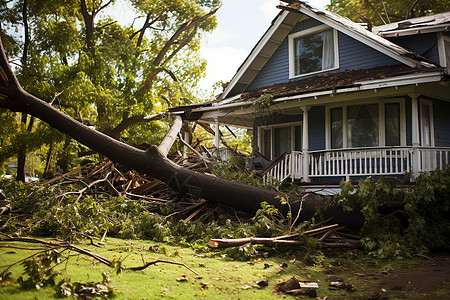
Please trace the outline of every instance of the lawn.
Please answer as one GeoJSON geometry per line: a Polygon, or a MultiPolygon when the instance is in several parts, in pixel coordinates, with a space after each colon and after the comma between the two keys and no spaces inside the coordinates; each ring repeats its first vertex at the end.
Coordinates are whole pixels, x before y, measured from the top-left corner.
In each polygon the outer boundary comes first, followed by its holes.
{"type": "MultiPolygon", "coordinates": [[[[343,299],[354,298],[358,299],[401,298],[406,297],[420,299],[427,297],[446,299],[450,296],[450,257],[446,255],[436,255],[432,257],[417,257],[413,259],[398,261],[382,261],[371,258],[359,251],[334,251],[322,253],[306,254],[300,249],[294,251],[288,248],[281,248],[251,260],[233,260],[223,251],[202,251],[197,253],[192,248],[182,248],[148,241],[126,240],[108,238],[104,247],[95,247],[85,242],[76,245],[111,260],[122,260],[122,265],[128,267],[141,265],[145,262],[161,260],[185,264],[189,269],[179,265],[159,263],[140,271],[125,270],[116,275],[115,269],[95,261],[92,257],[71,253],[70,259],[55,267],[60,273],[55,282],[70,277],[70,281],[101,282],[103,272],[108,273],[110,278],[109,284],[116,289],[116,299],[154,299],[163,297],[169,299],[277,299],[294,297],[275,293],[276,285],[294,276],[300,281],[318,283],[317,296],[321,299],[343,299]],[[353,292],[348,289],[329,290],[329,284],[334,281],[341,281],[353,287],[353,292]],[[265,280],[269,286],[264,286],[265,280]]],[[[12,279],[2,282],[0,289],[0,299],[56,299],[55,287],[47,287],[38,290],[34,289],[24,290],[17,281],[25,269],[20,263],[11,268],[12,279]]],[[[37,247],[20,243],[1,243],[0,250],[0,265],[5,266],[36,253],[38,250],[25,250],[4,246],[37,247]]]]}

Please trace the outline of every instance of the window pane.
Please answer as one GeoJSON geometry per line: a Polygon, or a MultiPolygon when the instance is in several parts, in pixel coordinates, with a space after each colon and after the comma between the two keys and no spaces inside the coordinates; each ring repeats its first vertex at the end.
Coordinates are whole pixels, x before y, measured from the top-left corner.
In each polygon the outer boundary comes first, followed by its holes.
{"type": "Polygon", "coordinates": [[[291,128],[290,126],[288,127],[281,127],[275,128],[273,129],[274,133],[274,159],[278,158],[280,156],[286,152],[290,152],[291,150],[291,128]]]}
{"type": "Polygon", "coordinates": [[[431,126],[430,109],[429,105],[425,104],[421,104],[422,124],[422,131],[423,135],[422,140],[422,146],[431,146],[431,126]]]}
{"type": "Polygon", "coordinates": [[[348,123],[348,147],[373,147],[379,145],[378,134],[378,104],[370,104],[372,105],[352,106],[348,107],[347,115],[348,123]]]}
{"type": "Polygon", "coordinates": [[[334,39],[333,30],[326,31],[300,37],[301,38],[294,39],[295,57],[295,75],[300,75],[333,68],[335,66],[334,43],[334,39]]]}
{"type": "Polygon", "coordinates": [[[302,151],[302,131],[301,126],[295,126],[295,142],[294,140],[295,146],[295,151],[302,151]]]}
{"type": "Polygon", "coordinates": [[[331,147],[332,149],[341,148],[343,147],[343,131],[342,108],[336,108],[330,110],[331,122],[331,147]]]}
{"type": "Polygon", "coordinates": [[[385,106],[385,142],[386,146],[400,146],[400,103],[386,103],[385,106]]]}
{"type": "Polygon", "coordinates": [[[262,144],[263,146],[262,153],[266,158],[271,159],[271,133],[270,129],[268,130],[263,130],[263,137],[262,144]]]}

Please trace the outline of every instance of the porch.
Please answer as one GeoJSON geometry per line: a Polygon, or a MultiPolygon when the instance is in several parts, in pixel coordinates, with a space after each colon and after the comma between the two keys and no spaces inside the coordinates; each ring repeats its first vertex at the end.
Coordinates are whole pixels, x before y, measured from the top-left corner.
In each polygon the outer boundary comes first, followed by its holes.
{"type": "Polygon", "coordinates": [[[371,176],[394,176],[403,175],[409,173],[416,177],[422,172],[432,171],[438,169],[443,170],[447,164],[449,164],[450,147],[414,147],[375,147],[351,149],[337,149],[321,151],[292,151],[284,154],[270,165],[262,174],[265,182],[271,183],[275,179],[279,181],[292,180],[290,181],[299,180],[308,182],[316,178],[334,177],[350,180],[350,177],[371,176]]]}

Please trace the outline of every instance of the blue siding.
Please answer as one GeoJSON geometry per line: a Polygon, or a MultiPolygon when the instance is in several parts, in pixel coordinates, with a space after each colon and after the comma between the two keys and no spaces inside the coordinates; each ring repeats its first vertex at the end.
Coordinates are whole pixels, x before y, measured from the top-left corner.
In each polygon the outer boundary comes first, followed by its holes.
{"type": "MultiPolygon", "coordinates": [[[[339,57],[339,69],[333,71],[320,73],[312,76],[335,72],[340,72],[352,69],[360,69],[386,65],[399,64],[398,61],[348,36],[341,32],[338,33],[339,57]]],[[[266,86],[270,86],[275,84],[289,82],[289,68],[288,37],[286,37],[265,65],[251,83],[245,90],[247,91],[266,86]]],[[[290,33],[293,33],[323,24],[313,19],[308,19],[297,24],[290,33]]],[[[299,80],[307,78],[309,76],[304,76],[292,80],[299,80]]]]}
{"type": "Polygon", "coordinates": [[[427,33],[427,34],[407,36],[395,37],[389,38],[389,40],[403,47],[413,51],[429,59],[433,62],[439,65],[439,55],[437,43],[437,37],[436,33],[427,33]]]}
{"type": "Polygon", "coordinates": [[[435,147],[450,147],[450,121],[449,117],[450,113],[450,103],[437,100],[433,100],[433,111],[434,127],[435,147]]]}
{"type": "Polygon", "coordinates": [[[318,150],[325,150],[325,106],[311,107],[308,117],[309,117],[309,133],[308,131],[309,139],[309,150],[313,151],[318,150]]]}

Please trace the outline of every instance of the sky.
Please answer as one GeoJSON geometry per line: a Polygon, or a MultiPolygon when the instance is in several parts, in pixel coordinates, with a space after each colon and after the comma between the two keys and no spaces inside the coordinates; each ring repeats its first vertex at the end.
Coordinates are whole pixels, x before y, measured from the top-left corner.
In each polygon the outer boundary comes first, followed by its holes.
{"type": "MultiPolygon", "coordinates": [[[[216,14],[218,21],[218,27],[213,33],[205,37],[201,50],[201,56],[207,60],[206,78],[202,79],[200,84],[201,88],[211,93],[213,84],[220,80],[226,82],[230,81],[239,67],[262,36],[269,27],[272,20],[278,15],[279,9],[275,7],[281,3],[277,0],[223,0],[223,5],[216,14]]],[[[314,6],[322,8],[329,4],[330,0],[312,0],[308,2],[314,6]]]]}
{"type": "MultiPolygon", "coordinates": [[[[210,34],[205,36],[201,48],[201,55],[207,62],[206,77],[200,81],[200,88],[206,91],[206,95],[210,95],[213,91],[212,87],[215,82],[220,81],[227,82],[231,80],[239,67],[262,36],[269,27],[272,20],[278,15],[279,9],[275,7],[280,4],[280,0],[222,0],[223,4],[216,14],[218,21],[218,27],[210,34]]],[[[134,15],[132,11],[131,6],[126,4],[122,1],[118,1],[111,9],[106,9],[105,13],[114,17],[122,23],[132,23],[134,15]]],[[[331,0],[310,0],[309,3],[315,7],[324,8],[331,0]]],[[[139,27],[139,22],[144,20],[137,20],[135,26],[139,27]]]]}

